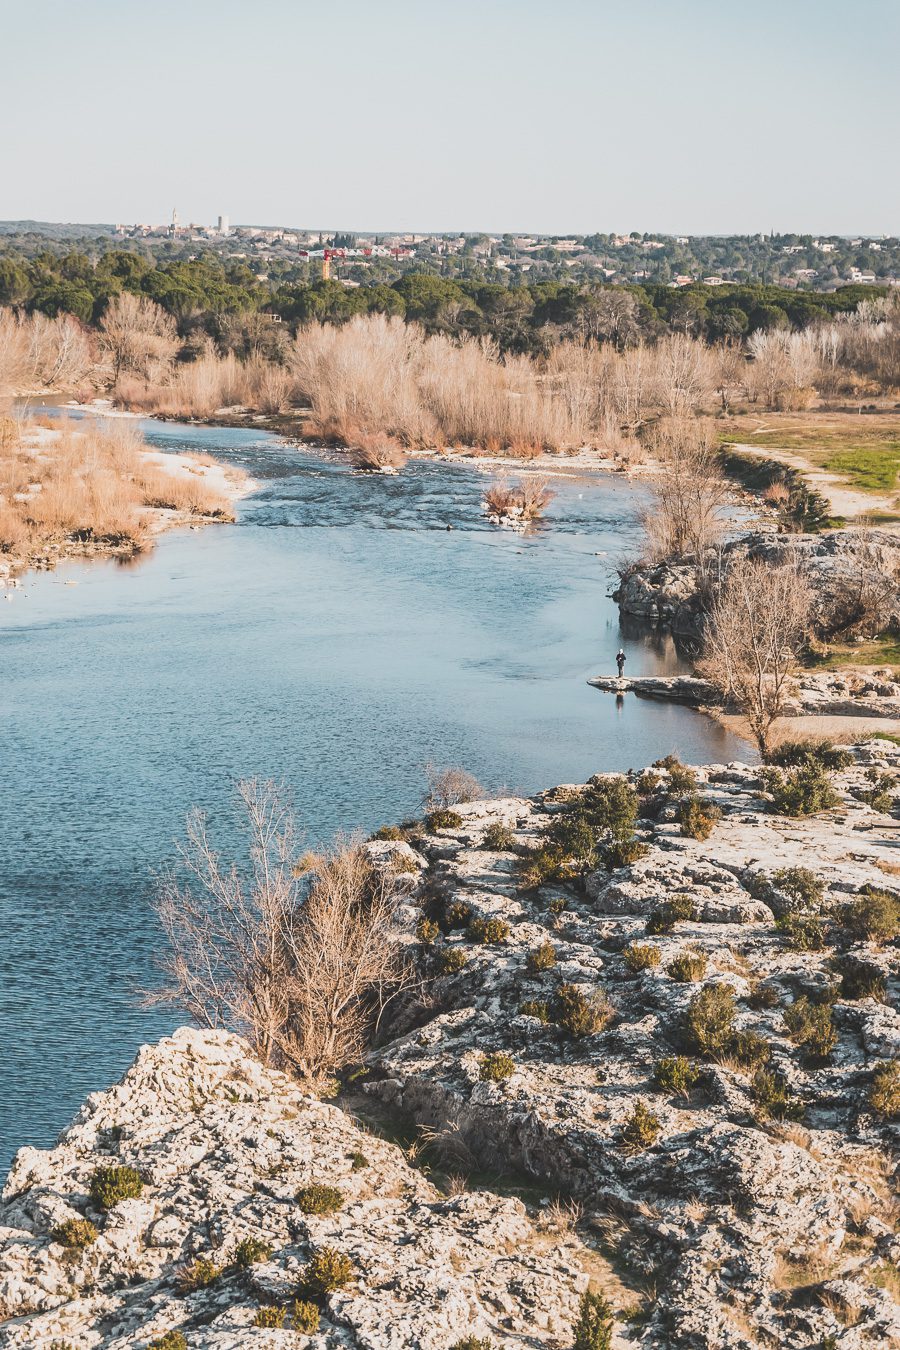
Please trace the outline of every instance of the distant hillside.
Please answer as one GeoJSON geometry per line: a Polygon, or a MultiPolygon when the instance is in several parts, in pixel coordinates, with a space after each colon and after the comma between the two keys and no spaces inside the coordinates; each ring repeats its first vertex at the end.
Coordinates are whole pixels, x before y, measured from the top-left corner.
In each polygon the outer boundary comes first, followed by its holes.
{"type": "Polygon", "coordinates": [[[31,220],[19,220],[17,221],[0,221],[0,235],[38,234],[57,240],[82,238],[99,235],[114,235],[115,225],[106,223],[70,223],[46,222],[31,220]]]}

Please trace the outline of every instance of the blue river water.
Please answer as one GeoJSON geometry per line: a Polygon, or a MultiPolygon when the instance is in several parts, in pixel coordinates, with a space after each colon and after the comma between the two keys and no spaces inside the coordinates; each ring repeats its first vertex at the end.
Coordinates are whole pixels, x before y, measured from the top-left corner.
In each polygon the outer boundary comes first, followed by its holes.
{"type": "Polygon", "coordinates": [[[525,791],[647,763],[673,750],[693,762],[736,759],[746,748],[713,722],[680,707],[606,696],[587,686],[588,675],[614,671],[614,653],[624,641],[630,675],[682,669],[669,640],[623,632],[609,592],[616,559],[635,545],[640,491],[620,478],[559,478],[545,524],[522,537],[490,526],[479,509],[486,476],[470,466],[418,461],[396,477],[363,475],[262,432],[147,422],[146,438],[163,450],[201,449],[247,469],[260,487],[240,504],[237,525],[171,532],[137,565],[72,564],[34,576],[0,608],[0,1032],[4,1052],[0,1098],[0,1170],[21,1143],[48,1147],[87,1093],[119,1077],[139,1044],[173,1028],[176,1010],[141,1007],[137,991],[154,986],[159,938],[150,901],[154,876],[172,855],[190,806],[203,806],[226,854],[234,846],[233,783],[253,774],[285,781],[310,844],[359,827],[366,830],[415,812],[422,794],[424,762],[464,765],[489,789],[525,791]]]}

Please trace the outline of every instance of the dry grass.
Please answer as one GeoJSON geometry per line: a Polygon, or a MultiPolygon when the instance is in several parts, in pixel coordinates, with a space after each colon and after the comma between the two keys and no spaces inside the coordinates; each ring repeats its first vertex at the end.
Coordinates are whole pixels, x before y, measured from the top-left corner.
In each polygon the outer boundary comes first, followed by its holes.
{"type": "Polygon", "coordinates": [[[555,495],[548,487],[546,478],[536,475],[530,475],[514,483],[500,480],[488,486],[483,495],[483,503],[486,514],[501,520],[518,520],[524,523],[529,523],[541,517],[555,495]]]}
{"type": "Polygon", "coordinates": [[[148,543],[148,508],[161,507],[205,518],[226,519],[232,515],[225,499],[195,476],[177,477],[145,459],[142,437],[131,424],[91,425],[77,429],[55,418],[47,429],[45,422],[23,425],[17,444],[0,449],[0,552],[18,561],[56,547],[60,554],[93,551],[99,548],[119,552],[140,552],[148,543]]]}

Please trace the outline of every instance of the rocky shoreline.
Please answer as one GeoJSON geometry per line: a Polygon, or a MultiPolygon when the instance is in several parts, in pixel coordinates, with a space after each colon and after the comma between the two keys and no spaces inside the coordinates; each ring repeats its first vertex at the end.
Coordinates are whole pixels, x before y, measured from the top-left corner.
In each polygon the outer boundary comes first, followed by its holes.
{"type": "MultiPolygon", "coordinates": [[[[528,877],[522,867],[584,789],[563,787],[534,796],[467,803],[425,828],[370,844],[372,859],[397,879],[399,933],[427,981],[333,1106],[256,1062],[234,1036],[186,1030],[142,1052],[120,1086],[91,1097],[54,1151],[20,1150],[0,1205],[0,1343],[17,1348],[290,1346],[299,1340],[289,1312],[323,1248],[349,1260],[347,1282],[317,1296],[308,1344],[386,1350],[446,1350],[472,1336],[506,1349],[570,1348],[580,1293],[587,1285],[605,1292],[616,1312],[615,1349],[859,1350],[900,1343],[900,1242],[896,1188],[900,1108],[897,938],[900,748],[874,739],[851,748],[829,774],[834,804],[807,818],[779,815],[763,770],[737,763],[689,770],[672,762],[627,778],[641,801],[633,849],[582,877],[528,877]],[[131,1168],[141,1184],[107,1207],[96,1177],[100,1168],[131,1168]],[[420,1132],[405,1154],[382,1134],[420,1132]],[[77,1224],[96,1230],[83,1246],[66,1245],[77,1224]],[[694,827],[696,802],[711,828],[694,827]]],[[[596,791],[623,780],[599,776],[596,791]]]]}
{"type": "MultiPolygon", "coordinates": [[[[857,717],[893,720],[900,719],[900,682],[896,681],[890,669],[872,671],[848,669],[834,672],[804,672],[789,680],[781,714],[784,718],[817,716],[828,717],[857,717]]],[[[723,708],[723,697],[713,684],[699,677],[679,675],[670,677],[593,677],[586,682],[603,692],[618,694],[632,691],[636,696],[679,703],[700,709],[723,708]]]]}

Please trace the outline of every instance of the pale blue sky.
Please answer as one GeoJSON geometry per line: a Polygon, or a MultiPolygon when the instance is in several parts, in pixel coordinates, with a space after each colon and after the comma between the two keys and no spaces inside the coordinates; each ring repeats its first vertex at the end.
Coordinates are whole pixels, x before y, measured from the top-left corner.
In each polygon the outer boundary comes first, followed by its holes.
{"type": "Polygon", "coordinates": [[[344,0],[1,0],[4,68],[0,89],[0,218],[158,222],[176,205],[183,220],[270,223],[349,229],[728,232],[781,231],[896,233],[900,228],[900,79],[900,0],[545,0],[379,0],[344,0]]]}

